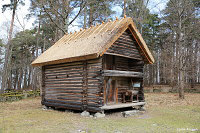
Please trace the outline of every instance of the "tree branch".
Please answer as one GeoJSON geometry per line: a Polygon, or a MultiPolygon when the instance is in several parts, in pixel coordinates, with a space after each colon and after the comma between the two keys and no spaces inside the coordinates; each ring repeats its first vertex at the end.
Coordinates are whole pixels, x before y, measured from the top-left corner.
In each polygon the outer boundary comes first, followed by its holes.
{"type": "Polygon", "coordinates": [[[80,5],[80,9],[78,13],[76,15],[70,22],[68,25],[69,25],[74,22],[74,21],[79,15],[84,7],[85,7],[86,4],[87,3],[82,0],[81,4],[80,5]]]}
{"type": "Polygon", "coordinates": [[[55,25],[57,27],[65,33],[66,33],[64,29],[62,28],[55,22],[54,21],[51,16],[48,12],[44,6],[43,4],[42,6],[44,10],[47,14],[50,19],[55,25]]]}

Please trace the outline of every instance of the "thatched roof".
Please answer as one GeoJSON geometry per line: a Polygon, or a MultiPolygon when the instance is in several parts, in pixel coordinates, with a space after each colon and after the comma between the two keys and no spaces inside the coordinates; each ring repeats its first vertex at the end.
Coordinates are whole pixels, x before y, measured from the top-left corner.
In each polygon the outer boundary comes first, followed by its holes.
{"type": "Polygon", "coordinates": [[[76,61],[90,59],[98,58],[98,57],[103,55],[106,51],[122,34],[125,30],[129,28],[134,37],[146,58],[147,62],[148,63],[152,64],[154,61],[154,59],[146,44],[143,39],[141,35],[136,28],[131,18],[124,18],[119,20],[117,19],[114,21],[110,21],[99,25],[93,26],[87,29],[81,30],[78,32],[73,33],[75,34],[67,34],[65,35],[52,46],[48,49],[35,60],[32,63],[33,66],[40,66],[52,64],[53,64],[76,61]]]}

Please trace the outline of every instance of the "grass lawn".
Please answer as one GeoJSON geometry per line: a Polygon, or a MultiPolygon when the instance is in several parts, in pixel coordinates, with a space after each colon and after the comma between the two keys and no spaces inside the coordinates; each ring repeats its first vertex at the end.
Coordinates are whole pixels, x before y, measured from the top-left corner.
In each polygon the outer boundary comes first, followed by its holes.
{"type": "Polygon", "coordinates": [[[126,118],[122,117],[120,112],[107,113],[105,118],[89,118],[80,116],[80,113],[65,112],[61,111],[51,110],[42,110],[39,97],[26,99],[20,101],[12,102],[0,103],[0,133],[23,133],[27,133],[31,132],[36,133],[44,132],[53,133],[80,133],[78,132],[87,133],[139,133],[150,132],[148,133],[157,132],[200,132],[200,94],[188,93],[185,94],[185,100],[179,100],[177,94],[173,93],[163,94],[165,93],[147,93],[145,95],[147,104],[146,105],[146,113],[126,118]]]}

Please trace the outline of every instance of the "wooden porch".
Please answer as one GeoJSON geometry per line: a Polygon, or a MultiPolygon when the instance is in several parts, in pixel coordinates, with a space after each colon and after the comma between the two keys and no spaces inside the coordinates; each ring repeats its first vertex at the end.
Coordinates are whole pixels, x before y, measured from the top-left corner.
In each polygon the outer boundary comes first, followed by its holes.
{"type": "Polygon", "coordinates": [[[102,74],[105,78],[104,83],[104,102],[106,106],[105,107],[109,109],[112,108],[121,108],[135,106],[138,104],[138,103],[143,104],[145,103],[140,103],[144,101],[143,93],[142,80],[143,73],[141,72],[129,71],[111,70],[104,70],[103,69],[102,74]]]}

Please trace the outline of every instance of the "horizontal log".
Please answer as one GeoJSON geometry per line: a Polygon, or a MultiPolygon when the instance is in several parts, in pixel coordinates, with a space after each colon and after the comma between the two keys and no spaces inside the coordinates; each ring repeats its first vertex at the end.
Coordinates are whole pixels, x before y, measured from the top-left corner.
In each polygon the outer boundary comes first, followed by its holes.
{"type": "Polygon", "coordinates": [[[126,47],[122,48],[121,47],[117,45],[113,45],[113,47],[112,47],[108,50],[107,51],[115,53],[118,53],[129,54],[133,56],[133,55],[136,56],[141,56],[137,49],[131,49],[127,47],[126,49],[126,47]]]}
{"type": "Polygon", "coordinates": [[[64,81],[71,82],[81,81],[84,79],[80,77],[71,77],[73,76],[66,78],[68,77],[61,76],[63,77],[58,76],[60,77],[56,76],[58,77],[54,76],[56,77],[46,77],[45,81],[48,82],[55,82],[53,81],[57,82],[61,81],[60,82],[64,81]],[[73,78],[74,78],[74,79],[73,80],[73,78]]]}
{"type": "Polygon", "coordinates": [[[45,69],[51,69],[63,67],[68,66],[68,67],[72,66],[76,66],[83,65],[83,62],[67,62],[69,63],[55,64],[45,66],[45,69]]]}
{"type": "Polygon", "coordinates": [[[45,71],[47,70],[48,71],[52,71],[61,70],[66,69],[64,70],[73,69],[80,69],[84,66],[82,65],[73,65],[69,66],[65,65],[67,66],[63,66],[51,68],[46,68],[45,71]]]}
{"type": "Polygon", "coordinates": [[[81,100],[83,97],[87,99],[98,100],[100,98],[99,95],[100,94],[95,94],[86,92],[85,94],[81,93],[61,93],[57,92],[52,94],[49,93],[45,94],[45,97],[51,98],[55,97],[53,98],[62,99],[66,99],[77,100],[81,100]]]}
{"type": "Polygon", "coordinates": [[[62,90],[82,90],[82,85],[81,87],[77,87],[71,86],[73,87],[66,86],[68,87],[63,86],[65,87],[61,86],[57,86],[59,87],[46,87],[45,90],[59,90],[57,89],[62,90]]]}
{"type": "Polygon", "coordinates": [[[88,65],[89,64],[99,63],[103,60],[100,58],[97,59],[87,60],[88,65]]]}
{"type": "Polygon", "coordinates": [[[143,77],[143,73],[139,72],[125,71],[110,70],[103,70],[103,76],[112,76],[127,77],[143,77]]]}
{"type": "Polygon", "coordinates": [[[135,59],[138,59],[136,58],[141,59],[142,59],[141,55],[140,54],[133,51],[119,50],[115,50],[109,49],[111,50],[107,50],[107,53],[113,53],[126,56],[131,57],[135,59]]]}
{"type": "Polygon", "coordinates": [[[96,87],[95,85],[95,87],[91,86],[88,86],[88,89],[93,90],[99,90],[100,86],[96,87]]]}
{"type": "MultiPolygon", "coordinates": [[[[82,91],[74,91],[70,90],[72,91],[46,91],[46,95],[51,96],[64,96],[62,95],[70,96],[74,96],[78,95],[83,96],[84,94],[84,92],[82,91]]],[[[99,97],[99,95],[100,93],[95,92],[97,91],[90,91],[88,90],[85,92],[87,96],[88,95],[99,97]]]]}
{"type": "Polygon", "coordinates": [[[114,48],[127,49],[128,47],[128,50],[134,50],[138,51],[139,49],[135,46],[133,44],[131,45],[127,43],[129,42],[124,43],[120,42],[115,42],[114,45],[113,45],[110,47],[111,49],[114,48]]]}
{"type": "Polygon", "coordinates": [[[50,75],[45,75],[45,78],[50,79],[55,79],[62,78],[66,78],[79,77],[79,78],[82,77],[82,73],[75,73],[73,74],[64,74],[50,75]]]}
{"type": "Polygon", "coordinates": [[[105,54],[110,55],[119,56],[132,59],[142,60],[142,59],[137,57],[133,57],[125,55],[120,54],[112,53],[106,51],[105,54]]]}
{"type": "Polygon", "coordinates": [[[82,84],[84,82],[81,80],[67,81],[68,80],[55,81],[50,81],[46,80],[45,83],[50,84],[82,84]]]}
{"type": "Polygon", "coordinates": [[[51,86],[64,86],[68,87],[72,86],[77,87],[82,87],[84,85],[81,83],[65,83],[59,84],[53,83],[50,83],[46,84],[46,87],[51,86]]]}
{"type": "Polygon", "coordinates": [[[120,39],[119,39],[113,44],[116,44],[127,47],[132,48],[137,48],[137,46],[131,41],[124,41],[120,39]]]}
{"type": "Polygon", "coordinates": [[[61,72],[61,71],[57,73],[52,73],[54,72],[50,73],[45,73],[46,76],[54,76],[63,75],[67,75],[65,76],[69,75],[82,74],[83,73],[82,69],[81,71],[75,71],[71,70],[73,71],[67,71],[69,72],[65,71],[67,72],[61,72]]]}
{"type": "Polygon", "coordinates": [[[78,87],[82,87],[82,85],[72,85],[60,84],[54,85],[56,84],[52,85],[49,85],[47,84],[44,86],[49,87],[53,87],[57,88],[62,87],[67,87],[65,88],[70,87],[68,88],[72,87],[70,88],[74,87],[74,88],[78,87]]]}
{"type": "Polygon", "coordinates": [[[100,108],[101,106],[97,108],[98,107],[88,106],[86,110],[92,112],[101,112],[102,110],[100,108]]]}
{"type": "Polygon", "coordinates": [[[50,102],[49,101],[45,102],[43,100],[42,104],[46,106],[54,107],[66,109],[71,109],[78,110],[82,110],[82,106],[80,105],[76,105],[64,104],[60,103],[50,102]]]}
{"type": "Polygon", "coordinates": [[[53,75],[63,73],[65,74],[70,73],[75,73],[79,72],[79,73],[84,71],[81,69],[77,69],[73,70],[75,69],[71,69],[67,70],[63,69],[62,70],[52,71],[45,71],[45,74],[48,75],[55,74],[53,75]]]}
{"type": "Polygon", "coordinates": [[[61,96],[63,95],[54,94],[50,95],[50,94],[46,95],[45,94],[45,98],[49,98],[52,99],[50,98],[60,99],[73,100],[82,100],[82,97],[84,96],[80,95],[74,95],[76,96],[72,95],[68,95],[67,97],[67,95],[61,96]]]}
{"type": "Polygon", "coordinates": [[[83,93],[83,90],[61,90],[57,89],[51,90],[53,89],[48,89],[47,91],[46,89],[46,94],[50,94],[61,93],[83,93]]]}
{"type": "Polygon", "coordinates": [[[128,41],[132,42],[131,41],[136,44],[138,43],[134,40],[134,39],[130,37],[125,35],[121,35],[118,39],[119,40],[123,40],[124,42],[128,41]]]}
{"type": "MultiPolygon", "coordinates": [[[[55,100],[49,100],[41,103],[43,104],[43,105],[55,107],[59,108],[68,109],[82,110],[83,108],[82,109],[83,105],[80,103],[76,104],[69,102],[58,102],[55,100]]],[[[103,105],[97,104],[89,103],[85,106],[89,109],[88,110],[92,111],[96,111],[100,110],[99,106],[100,107],[103,105]]]]}
{"type": "Polygon", "coordinates": [[[87,63],[87,66],[94,67],[101,67],[102,66],[102,62],[98,62],[96,63],[87,63]]]}
{"type": "Polygon", "coordinates": [[[63,99],[58,99],[50,98],[46,98],[46,101],[60,103],[70,104],[81,105],[82,107],[83,104],[91,106],[101,106],[101,101],[93,100],[94,101],[91,100],[83,101],[83,99],[81,100],[77,100],[63,99]]]}

